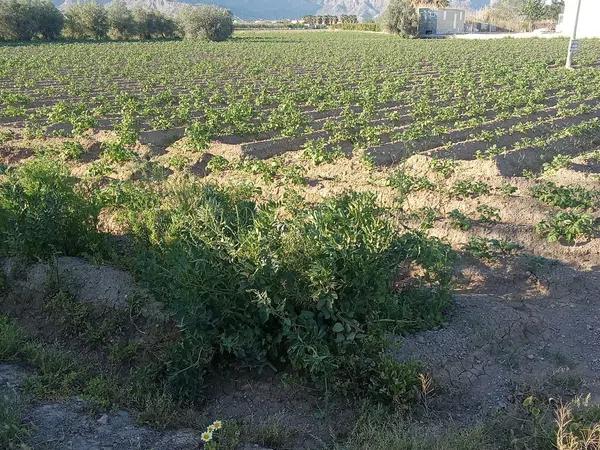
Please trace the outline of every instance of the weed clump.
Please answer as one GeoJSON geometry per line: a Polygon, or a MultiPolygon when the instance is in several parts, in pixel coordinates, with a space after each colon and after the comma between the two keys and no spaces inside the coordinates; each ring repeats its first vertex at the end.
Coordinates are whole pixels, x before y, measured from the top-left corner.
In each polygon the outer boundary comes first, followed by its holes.
{"type": "Polygon", "coordinates": [[[187,182],[166,193],[151,192],[139,193],[144,200],[133,201],[139,208],[129,209],[126,220],[137,240],[138,251],[134,264],[139,275],[179,317],[183,339],[170,353],[169,379],[176,391],[185,396],[194,396],[210,368],[235,360],[249,367],[271,366],[292,369],[319,383],[356,393],[368,393],[385,400],[406,401],[413,393],[418,380],[418,366],[413,363],[400,364],[386,356],[386,335],[419,329],[440,322],[449,298],[447,292],[451,252],[446,245],[416,233],[398,234],[372,194],[347,194],[318,206],[286,211],[284,204],[272,203],[260,206],[254,203],[246,193],[187,182]],[[424,274],[403,290],[395,289],[395,276],[407,261],[420,266],[424,274]]]}
{"type": "Polygon", "coordinates": [[[0,252],[7,254],[18,254],[33,257],[46,257],[54,254],[75,255],[97,247],[100,238],[96,230],[98,207],[80,188],[73,177],[59,163],[44,159],[36,159],[8,172],[5,180],[0,183],[0,252]]]}

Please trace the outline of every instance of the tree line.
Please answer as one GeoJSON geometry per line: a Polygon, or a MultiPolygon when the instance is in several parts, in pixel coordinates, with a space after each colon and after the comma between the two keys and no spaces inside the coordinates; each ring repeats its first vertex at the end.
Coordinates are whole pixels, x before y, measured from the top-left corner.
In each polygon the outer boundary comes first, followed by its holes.
{"type": "Polygon", "coordinates": [[[53,40],[61,38],[73,39],[118,40],[163,38],[168,39],[184,37],[196,39],[200,38],[216,41],[226,40],[233,34],[233,15],[227,10],[216,6],[204,5],[185,8],[176,16],[172,17],[158,11],[137,7],[130,10],[123,0],[116,0],[106,7],[93,2],[75,4],[67,8],[63,14],[50,0],[0,0],[0,40],[8,41],[53,40]]]}

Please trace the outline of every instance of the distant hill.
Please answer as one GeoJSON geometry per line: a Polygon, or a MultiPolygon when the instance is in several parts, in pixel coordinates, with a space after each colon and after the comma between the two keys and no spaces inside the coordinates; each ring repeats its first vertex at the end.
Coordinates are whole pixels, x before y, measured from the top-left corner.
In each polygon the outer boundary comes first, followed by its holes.
{"type": "MultiPolygon", "coordinates": [[[[214,3],[231,10],[235,16],[244,19],[269,19],[267,20],[301,18],[302,16],[314,14],[328,14],[332,15],[355,14],[362,20],[373,19],[383,12],[389,0],[207,0],[206,3],[214,3]]],[[[158,10],[165,13],[174,14],[187,4],[199,3],[193,0],[174,1],[170,0],[125,0],[131,7],[140,6],[158,10]]],[[[489,4],[490,0],[463,0],[460,4],[469,3],[472,9],[479,9],[489,4]]],[[[70,5],[78,2],[80,0],[65,0],[60,6],[62,10],[70,5]]],[[[111,0],[99,0],[100,3],[108,4],[111,0]]]]}

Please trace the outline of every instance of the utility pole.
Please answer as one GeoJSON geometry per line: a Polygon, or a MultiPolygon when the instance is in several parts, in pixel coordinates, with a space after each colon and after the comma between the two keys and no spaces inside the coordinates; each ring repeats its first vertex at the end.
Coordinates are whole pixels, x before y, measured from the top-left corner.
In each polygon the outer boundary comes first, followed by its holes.
{"type": "Polygon", "coordinates": [[[573,29],[569,44],[568,55],[567,53],[566,69],[572,69],[572,61],[573,53],[578,50],[578,43],[576,39],[577,34],[577,30],[580,12],[581,4],[582,0],[577,0],[577,7],[573,29]]]}

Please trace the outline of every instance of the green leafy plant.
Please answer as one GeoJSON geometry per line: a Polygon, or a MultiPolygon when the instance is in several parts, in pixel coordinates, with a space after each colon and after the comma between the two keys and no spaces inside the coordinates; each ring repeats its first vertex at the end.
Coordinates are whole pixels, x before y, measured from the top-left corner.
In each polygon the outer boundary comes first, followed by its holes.
{"type": "Polygon", "coordinates": [[[418,328],[440,320],[447,297],[445,287],[449,279],[450,250],[444,244],[411,232],[399,237],[371,194],[352,194],[332,199],[319,206],[295,210],[289,215],[277,215],[275,205],[259,207],[243,194],[195,184],[186,184],[173,193],[178,201],[164,199],[169,208],[150,208],[139,202],[141,209],[130,211],[129,222],[146,254],[138,256],[138,273],[181,319],[183,342],[174,348],[170,356],[171,382],[175,390],[186,396],[199,389],[215,358],[236,358],[249,365],[287,365],[313,380],[325,381],[348,393],[368,392],[387,400],[404,401],[410,399],[414,368],[382,360],[386,333],[393,329],[418,328]],[[421,265],[435,285],[416,283],[412,289],[396,293],[391,287],[392,268],[408,259],[421,265]]]}
{"type": "Polygon", "coordinates": [[[465,246],[465,250],[469,252],[478,258],[493,259],[499,256],[509,255],[522,248],[520,245],[512,242],[500,239],[492,239],[477,237],[471,237],[465,246]]]}
{"type": "Polygon", "coordinates": [[[208,149],[212,140],[214,132],[213,127],[209,123],[203,122],[194,122],[186,129],[185,134],[189,139],[192,146],[196,151],[202,151],[208,149]]]}
{"type": "Polygon", "coordinates": [[[500,188],[500,192],[506,196],[511,196],[517,192],[519,189],[515,186],[509,183],[503,183],[500,188]]]}
{"type": "Polygon", "coordinates": [[[207,164],[207,169],[212,173],[220,173],[226,170],[230,167],[230,162],[226,158],[219,155],[215,155],[207,164]]]}
{"type": "Polygon", "coordinates": [[[457,209],[453,209],[448,215],[450,222],[451,226],[456,229],[465,231],[469,230],[472,226],[472,221],[463,213],[457,209]]]}
{"type": "Polygon", "coordinates": [[[460,180],[455,183],[451,189],[451,193],[459,197],[475,198],[480,196],[489,194],[491,190],[489,185],[484,182],[478,181],[460,180]]]}
{"type": "Polygon", "coordinates": [[[543,236],[550,242],[554,242],[563,240],[569,244],[573,243],[578,239],[588,238],[592,236],[596,228],[593,218],[588,214],[578,211],[560,211],[553,216],[546,220],[541,221],[536,227],[536,231],[543,236]]]}
{"type": "Polygon", "coordinates": [[[78,142],[74,141],[68,141],[63,143],[60,153],[66,160],[76,160],[81,158],[85,152],[85,150],[82,145],[78,142]]]}
{"type": "Polygon", "coordinates": [[[343,155],[339,149],[332,148],[328,148],[328,145],[325,139],[307,141],[303,148],[303,157],[308,160],[313,162],[316,165],[320,165],[326,163],[331,163],[343,155]]]}
{"type": "Polygon", "coordinates": [[[3,130],[1,131],[0,132],[0,144],[3,144],[15,138],[15,133],[11,130],[3,130]]]}
{"type": "Polygon", "coordinates": [[[588,209],[597,204],[598,194],[578,186],[560,186],[550,181],[546,181],[533,186],[531,189],[532,196],[549,205],[561,208],[579,208],[588,209]]]}
{"type": "Polygon", "coordinates": [[[401,196],[405,196],[410,193],[426,190],[432,190],[436,187],[429,179],[423,176],[414,176],[407,173],[401,168],[390,175],[388,179],[389,185],[396,189],[400,194],[401,196]]]}
{"type": "Polygon", "coordinates": [[[436,158],[430,160],[429,164],[431,169],[435,172],[440,174],[444,177],[447,178],[454,174],[455,171],[458,164],[455,160],[449,159],[434,159],[436,158]]]}
{"type": "Polygon", "coordinates": [[[566,155],[559,154],[555,156],[551,161],[543,164],[543,172],[546,174],[551,174],[556,172],[561,169],[569,167],[571,163],[571,158],[566,155]]]}
{"type": "Polygon", "coordinates": [[[478,206],[476,210],[479,214],[479,220],[483,223],[496,223],[501,221],[500,212],[499,208],[492,207],[488,205],[483,204],[478,206]]]}
{"type": "Polygon", "coordinates": [[[119,141],[114,141],[112,142],[107,142],[103,143],[103,149],[102,156],[109,162],[116,163],[120,163],[129,161],[133,159],[137,154],[126,145],[119,141]]]}
{"type": "Polygon", "coordinates": [[[424,207],[415,211],[410,214],[411,217],[421,221],[420,228],[423,230],[427,230],[432,228],[435,222],[439,217],[439,210],[435,208],[431,207],[424,207]]]}

